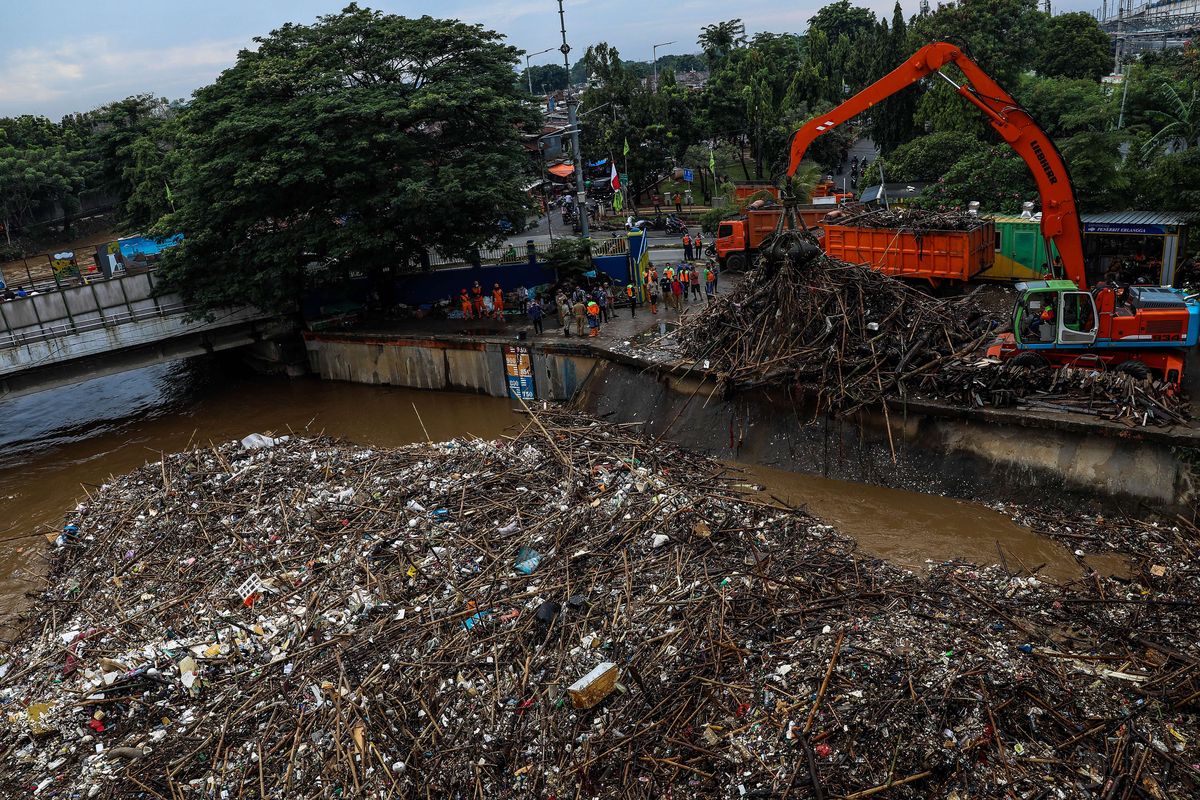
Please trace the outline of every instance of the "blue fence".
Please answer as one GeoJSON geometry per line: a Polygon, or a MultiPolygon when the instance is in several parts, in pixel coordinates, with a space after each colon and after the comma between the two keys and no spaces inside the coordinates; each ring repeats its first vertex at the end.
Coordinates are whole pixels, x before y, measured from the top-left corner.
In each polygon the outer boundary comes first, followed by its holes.
{"type": "Polygon", "coordinates": [[[628,255],[614,255],[610,256],[593,257],[593,262],[598,272],[606,273],[616,283],[623,286],[630,281],[629,260],[628,255]]]}

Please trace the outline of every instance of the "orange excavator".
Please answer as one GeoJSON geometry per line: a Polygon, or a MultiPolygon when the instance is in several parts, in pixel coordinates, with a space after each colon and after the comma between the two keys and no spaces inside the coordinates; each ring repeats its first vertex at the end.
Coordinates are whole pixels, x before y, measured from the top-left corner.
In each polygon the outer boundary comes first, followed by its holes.
{"type": "Polygon", "coordinates": [[[1056,146],[1022,107],[956,45],[938,41],[925,46],[896,69],[840,105],[797,130],[791,139],[788,176],[794,175],[811,143],[819,136],[923,78],[934,74],[950,83],[963,98],[978,108],[997,132],[1026,163],[1035,180],[1041,198],[1043,238],[1054,243],[1061,259],[1062,279],[1017,284],[1019,295],[1013,312],[1012,329],[988,350],[991,356],[1031,365],[1074,365],[1116,369],[1144,378],[1154,374],[1176,385],[1183,375],[1184,349],[1195,345],[1200,327],[1200,306],[1195,299],[1169,287],[1147,286],[1115,287],[1101,284],[1088,292],[1081,231],[1074,193],[1065,164],[1056,146]],[[940,71],[952,63],[967,79],[961,86],[940,71]]]}

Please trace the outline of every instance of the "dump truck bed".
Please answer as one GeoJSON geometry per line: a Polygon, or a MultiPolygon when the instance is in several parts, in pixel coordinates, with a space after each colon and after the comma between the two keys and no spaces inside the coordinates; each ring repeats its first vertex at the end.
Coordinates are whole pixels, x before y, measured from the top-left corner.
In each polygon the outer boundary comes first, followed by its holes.
{"type": "Polygon", "coordinates": [[[981,219],[978,227],[965,231],[912,230],[900,228],[859,227],[851,224],[824,224],[823,247],[829,256],[848,262],[866,264],[886,274],[906,278],[926,279],[932,282],[956,281],[965,282],[994,264],[994,226],[991,220],[981,219]]]}

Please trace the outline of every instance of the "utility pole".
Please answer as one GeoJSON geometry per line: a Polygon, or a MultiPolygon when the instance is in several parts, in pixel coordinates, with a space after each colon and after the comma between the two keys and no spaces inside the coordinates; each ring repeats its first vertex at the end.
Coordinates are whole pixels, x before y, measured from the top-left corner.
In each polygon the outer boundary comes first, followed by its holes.
{"type": "Polygon", "coordinates": [[[571,87],[569,55],[570,49],[566,38],[563,0],[558,0],[562,42],[560,49],[564,58],[564,65],[567,72],[567,92],[568,124],[571,132],[573,156],[577,193],[576,204],[581,226],[582,238],[589,238],[589,229],[586,197],[584,189],[583,164],[580,149],[579,127],[577,121],[577,108],[578,104],[571,87]]]}

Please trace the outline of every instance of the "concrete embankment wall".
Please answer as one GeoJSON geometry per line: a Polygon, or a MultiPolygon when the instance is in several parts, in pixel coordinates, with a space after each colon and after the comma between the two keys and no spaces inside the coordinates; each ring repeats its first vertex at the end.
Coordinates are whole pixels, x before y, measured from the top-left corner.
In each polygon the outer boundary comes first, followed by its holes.
{"type": "MultiPolygon", "coordinates": [[[[471,392],[500,397],[508,396],[503,342],[475,339],[373,335],[306,334],[305,339],[310,368],[323,378],[361,383],[471,392]]],[[[537,399],[561,401],[570,399],[590,374],[597,362],[595,355],[585,348],[562,345],[551,347],[520,342],[529,349],[537,399]]]]}
{"type": "MultiPolygon", "coordinates": [[[[976,500],[1035,502],[1041,497],[1079,497],[1109,506],[1143,502],[1156,506],[1184,506],[1195,491],[1188,457],[1196,443],[1041,417],[1034,418],[1008,413],[968,414],[932,409],[892,408],[886,417],[878,410],[841,420],[817,415],[787,392],[756,392],[721,400],[711,379],[675,375],[621,358],[613,360],[581,346],[528,342],[538,399],[575,401],[582,408],[615,421],[645,423],[649,432],[714,456],[829,477],[976,500]]],[[[502,342],[473,339],[310,334],[306,338],[310,367],[324,378],[420,388],[468,391],[500,396],[507,395],[502,342]]]]}
{"type": "Polygon", "coordinates": [[[1191,468],[1170,443],[1002,421],[998,419],[979,420],[891,409],[886,419],[881,412],[862,413],[853,418],[834,419],[818,416],[783,392],[755,392],[725,401],[714,395],[715,384],[709,380],[667,377],[603,362],[578,397],[582,408],[615,420],[646,422],[648,431],[713,456],[828,477],[975,500],[1036,502],[1039,498],[1066,495],[1113,505],[1142,502],[1157,506],[1184,506],[1193,496],[1191,468]]]}

